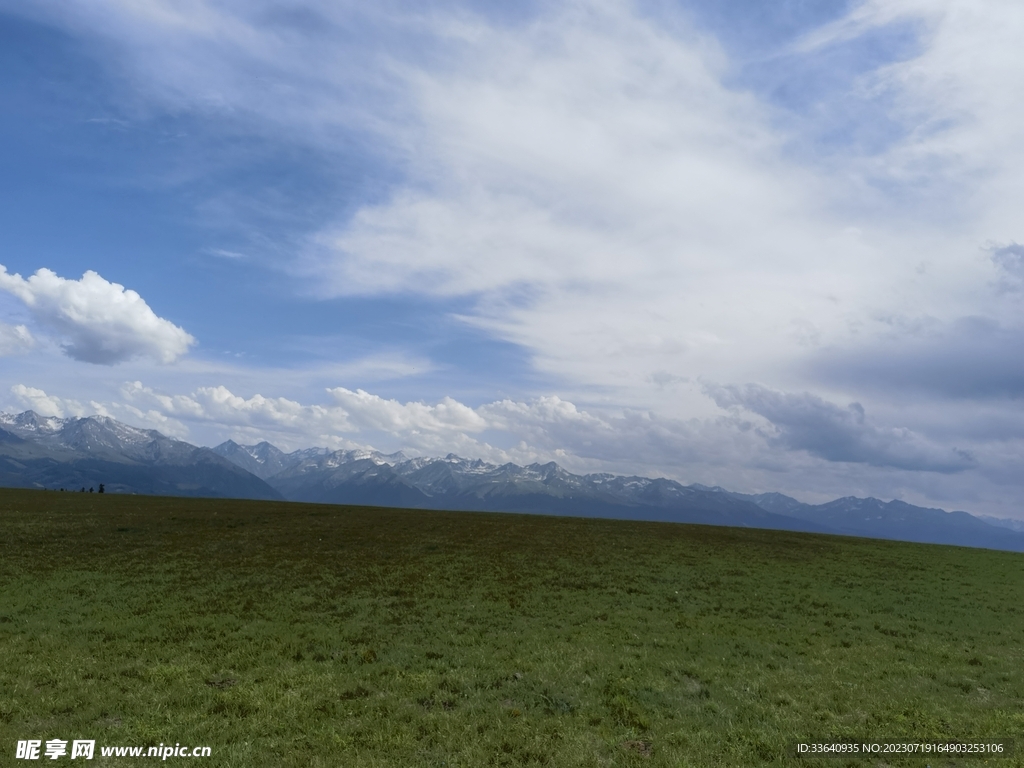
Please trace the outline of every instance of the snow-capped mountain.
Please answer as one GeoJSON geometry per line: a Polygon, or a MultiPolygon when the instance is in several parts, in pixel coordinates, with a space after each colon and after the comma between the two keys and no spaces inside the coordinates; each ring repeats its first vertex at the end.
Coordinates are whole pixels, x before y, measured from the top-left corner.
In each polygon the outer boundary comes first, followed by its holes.
{"type": "Polygon", "coordinates": [[[210,450],[168,437],[157,431],[137,428],[107,417],[67,418],[42,417],[31,411],[18,414],[0,413],[0,485],[73,490],[98,487],[102,483],[108,492],[273,499],[281,496],[261,480],[210,450]]]}
{"type": "Polygon", "coordinates": [[[264,479],[299,466],[320,468],[335,466],[367,457],[378,464],[392,464],[406,459],[404,455],[399,453],[388,456],[373,451],[357,450],[332,452],[326,448],[308,448],[286,453],[266,441],[253,445],[240,445],[231,439],[210,450],[264,479]]]}
{"type": "Polygon", "coordinates": [[[168,437],[157,431],[136,428],[108,417],[70,418],[40,417],[31,410],[17,415],[0,414],[0,427],[23,439],[53,450],[83,453],[96,458],[109,458],[116,460],[127,458],[142,461],[160,460],[181,462],[190,460],[196,448],[188,443],[168,437]]]}
{"type": "MultiPolygon", "coordinates": [[[[512,464],[496,465],[450,454],[443,458],[408,458],[401,454],[383,454],[371,451],[328,451],[324,448],[277,455],[267,443],[249,447],[226,443],[213,449],[222,455],[272,456],[280,471],[262,476],[287,499],[298,501],[423,508],[529,512],[732,525],[823,532],[1024,551],[1024,536],[1000,529],[966,513],[921,508],[899,501],[884,502],[877,499],[842,498],[822,505],[809,505],[779,493],[748,495],[731,492],[719,486],[685,485],[668,479],[606,474],[574,475],[553,462],[523,466],[512,464]]],[[[264,471],[271,466],[271,459],[261,459],[264,471]]]]}
{"type": "Polygon", "coordinates": [[[47,435],[58,431],[70,420],[53,417],[41,417],[33,411],[27,411],[19,414],[0,413],[0,428],[24,438],[39,435],[47,435]]]}
{"type": "Polygon", "coordinates": [[[308,502],[441,509],[526,512],[748,526],[810,531],[826,531],[814,522],[776,515],[742,500],[687,487],[670,480],[617,476],[609,474],[574,475],[553,462],[524,466],[508,463],[500,466],[451,454],[443,458],[408,458],[403,453],[385,454],[373,451],[312,449],[285,454],[266,443],[245,447],[229,441],[213,448],[215,452],[260,475],[287,499],[308,502]]]}

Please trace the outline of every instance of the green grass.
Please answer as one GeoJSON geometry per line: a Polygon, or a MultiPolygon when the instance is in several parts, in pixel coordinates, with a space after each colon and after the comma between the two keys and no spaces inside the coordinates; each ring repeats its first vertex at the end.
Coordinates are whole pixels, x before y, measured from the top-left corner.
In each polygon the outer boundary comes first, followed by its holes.
{"type": "MultiPolygon", "coordinates": [[[[765,531],[550,517],[389,510],[275,503],[135,497],[0,490],[0,764],[40,764],[13,760],[17,739],[97,739],[97,746],[175,743],[212,746],[212,758],[167,762],[211,766],[572,766],[978,765],[982,759],[799,760],[790,753],[794,740],[837,738],[989,739],[1019,736],[1024,726],[1024,556],[1010,553],[765,531]]],[[[138,760],[99,758],[92,764],[138,764],[138,760]]],[[[1022,753],[993,765],[1024,766],[1022,753]]]]}

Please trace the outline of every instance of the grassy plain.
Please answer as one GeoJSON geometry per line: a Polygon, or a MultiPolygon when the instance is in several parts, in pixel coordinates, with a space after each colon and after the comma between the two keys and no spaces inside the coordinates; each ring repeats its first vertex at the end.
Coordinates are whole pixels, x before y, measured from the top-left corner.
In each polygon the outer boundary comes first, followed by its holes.
{"type": "MultiPolygon", "coordinates": [[[[0,490],[0,764],[14,764],[17,739],[97,739],[97,745],[210,744],[212,758],[169,758],[168,763],[249,767],[268,766],[573,766],[982,765],[979,759],[800,760],[793,756],[791,742],[841,737],[975,740],[1018,736],[1024,728],[1024,556],[1010,553],[754,530],[515,515],[427,512],[273,503],[0,490]]],[[[1024,749],[991,765],[1024,766],[1024,749]]],[[[99,757],[91,764],[132,765],[139,760],[99,757]]]]}

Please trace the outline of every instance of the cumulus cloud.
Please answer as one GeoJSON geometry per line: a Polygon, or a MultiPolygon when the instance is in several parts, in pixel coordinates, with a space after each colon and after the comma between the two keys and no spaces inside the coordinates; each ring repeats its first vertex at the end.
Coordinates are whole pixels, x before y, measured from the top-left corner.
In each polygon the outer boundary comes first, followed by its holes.
{"type": "Polygon", "coordinates": [[[93,271],[87,271],[80,280],[64,279],[48,269],[40,269],[26,280],[18,274],[11,274],[0,264],[0,288],[19,298],[27,307],[36,322],[55,333],[61,339],[64,352],[73,359],[92,363],[110,365],[138,357],[147,357],[161,363],[171,363],[183,356],[196,341],[192,336],[166,319],[158,317],[138,293],[116,283],[109,282],[93,271]]]}
{"type": "Polygon", "coordinates": [[[749,384],[744,386],[707,386],[707,391],[722,408],[742,408],[764,417],[774,429],[773,442],[789,449],[802,450],[831,462],[847,462],[917,471],[948,473],[964,471],[975,463],[969,453],[932,444],[907,428],[879,428],[869,423],[863,406],[855,402],[843,408],[809,393],[794,394],[775,391],[759,385],[749,384]]]}
{"type": "Polygon", "coordinates": [[[390,433],[450,431],[474,433],[487,428],[487,421],[471,408],[448,397],[443,398],[438,404],[432,405],[417,402],[401,403],[393,399],[385,399],[361,390],[353,391],[340,387],[327,390],[349,417],[354,428],[383,430],[390,433]]]}
{"type": "Polygon", "coordinates": [[[382,437],[414,451],[460,448],[493,456],[490,446],[479,443],[468,435],[486,428],[486,423],[470,408],[447,397],[433,406],[418,402],[402,403],[372,395],[362,390],[352,391],[341,387],[326,390],[335,404],[305,404],[285,398],[268,398],[258,394],[246,398],[235,394],[224,386],[202,387],[187,395],[165,395],[136,381],[125,385],[121,392],[127,400],[148,410],[181,420],[216,424],[246,435],[282,440],[287,444],[301,445],[324,444],[335,447],[367,447],[367,441],[382,437]],[[364,442],[352,442],[357,436],[364,442]]]}
{"type": "Polygon", "coordinates": [[[42,416],[63,418],[69,416],[81,416],[86,415],[87,411],[78,401],[47,394],[44,390],[19,384],[12,386],[10,391],[15,397],[26,409],[34,411],[42,416]]]}
{"type": "Polygon", "coordinates": [[[224,386],[199,388],[189,395],[163,395],[137,381],[125,385],[122,392],[129,400],[147,402],[164,414],[187,420],[215,421],[227,425],[267,428],[274,431],[309,432],[313,434],[349,431],[351,427],[343,410],[326,408],[321,406],[304,406],[297,402],[283,397],[267,398],[257,394],[247,399],[234,394],[224,386]]]}
{"type": "Polygon", "coordinates": [[[0,357],[24,352],[34,346],[35,340],[27,327],[23,325],[12,326],[0,322],[0,357]]]}

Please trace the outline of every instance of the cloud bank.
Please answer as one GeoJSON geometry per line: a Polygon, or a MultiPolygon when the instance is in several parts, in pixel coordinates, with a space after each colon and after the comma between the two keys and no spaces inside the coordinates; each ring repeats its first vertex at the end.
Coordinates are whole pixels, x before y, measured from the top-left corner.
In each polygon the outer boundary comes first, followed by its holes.
{"type": "Polygon", "coordinates": [[[194,338],[181,328],[155,314],[138,293],[116,283],[109,282],[93,271],[88,271],[78,280],[68,280],[43,267],[27,279],[18,274],[11,274],[0,264],[0,288],[14,295],[24,303],[35,321],[58,337],[66,354],[73,359],[96,364],[111,365],[139,357],[147,357],[161,363],[172,363],[182,357],[195,342],[194,338]]]}
{"type": "Polygon", "coordinates": [[[739,458],[772,466],[771,453],[780,448],[805,452],[829,464],[853,463],[883,468],[947,474],[971,469],[976,462],[966,451],[949,451],[908,429],[878,427],[868,422],[864,408],[855,403],[844,409],[813,395],[777,392],[757,385],[706,388],[720,406],[734,413],[729,416],[703,420],[675,420],[640,411],[590,412],[558,397],[542,397],[527,401],[502,400],[471,407],[448,397],[435,404],[388,399],[360,390],[333,388],[326,391],[334,403],[314,406],[283,398],[239,397],[223,386],[202,388],[188,395],[166,395],[135,381],[122,388],[128,402],[186,422],[209,422],[241,428],[248,434],[279,435],[291,442],[385,440],[388,448],[429,454],[461,450],[503,461],[513,456],[558,457],[575,465],[656,467],[663,471],[694,464],[735,465],[739,458]],[[764,418],[768,424],[755,423],[737,411],[748,411],[764,418]]]}

